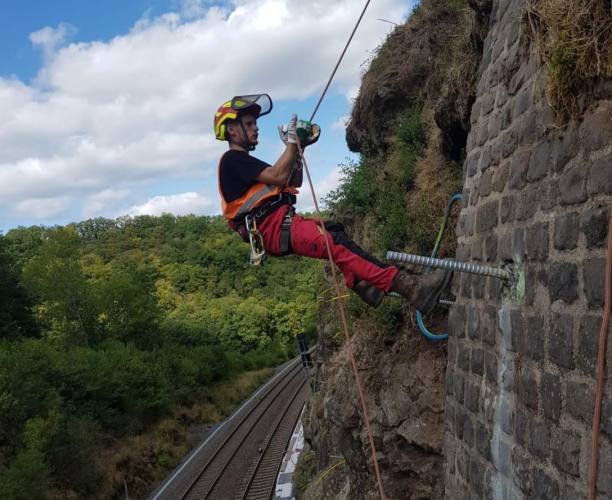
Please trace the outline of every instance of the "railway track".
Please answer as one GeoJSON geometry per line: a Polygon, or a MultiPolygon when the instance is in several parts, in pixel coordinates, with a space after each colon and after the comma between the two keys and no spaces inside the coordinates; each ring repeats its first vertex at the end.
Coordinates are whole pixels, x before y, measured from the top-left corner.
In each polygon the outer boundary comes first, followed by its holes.
{"type": "Polygon", "coordinates": [[[198,449],[194,451],[161,488],[152,496],[150,500],[175,499],[187,500],[200,499],[222,500],[227,499],[268,499],[273,496],[276,478],[284,452],[304,402],[307,390],[307,378],[301,363],[298,359],[291,362],[278,374],[266,384],[229,419],[210,436],[198,449]]]}

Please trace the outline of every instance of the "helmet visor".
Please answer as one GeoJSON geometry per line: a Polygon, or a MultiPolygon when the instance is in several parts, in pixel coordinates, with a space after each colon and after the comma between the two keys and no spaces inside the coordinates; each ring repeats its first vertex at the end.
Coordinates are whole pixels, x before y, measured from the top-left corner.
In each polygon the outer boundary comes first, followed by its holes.
{"type": "Polygon", "coordinates": [[[257,113],[257,117],[265,115],[271,112],[273,106],[271,98],[268,94],[254,94],[252,95],[234,96],[231,102],[231,108],[239,112],[244,112],[250,108],[259,109],[257,113]]]}

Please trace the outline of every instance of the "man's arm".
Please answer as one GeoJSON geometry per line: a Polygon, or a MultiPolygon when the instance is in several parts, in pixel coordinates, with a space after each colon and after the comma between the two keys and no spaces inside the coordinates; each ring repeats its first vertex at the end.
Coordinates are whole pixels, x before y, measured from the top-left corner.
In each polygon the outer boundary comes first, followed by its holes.
{"type": "Polygon", "coordinates": [[[286,185],[290,175],[292,167],[296,160],[298,152],[296,143],[288,143],[285,150],[273,166],[265,168],[256,178],[256,180],[263,183],[282,186],[286,185]]]}
{"type": "Polygon", "coordinates": [[[292,187],[296,187],[298,188],[302,186],[303,180],[303,165],[300,159],[297,159],[291,175],[288,182],[288,186],[292,187]]]}

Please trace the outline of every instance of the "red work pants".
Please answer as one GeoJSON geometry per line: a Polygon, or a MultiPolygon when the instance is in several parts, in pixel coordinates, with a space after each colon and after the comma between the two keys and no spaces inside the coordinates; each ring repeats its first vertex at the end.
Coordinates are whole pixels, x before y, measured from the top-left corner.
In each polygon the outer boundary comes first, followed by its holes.
{"type": "MultiPolygon", "coordinates": [[[[341,224],[333,222],[324,223],[333,261],[340,269],[343,274],[347,287],[352,288],[356,280],[363,280],[387,293],[390,289],[394,278],[399,271],[396,267],[382,263],[364,251],[347,237],[341,224]]],[[[321,222],[316,220],[302,217],[296,214],[293,218],[291,229],[291,245],[294,254],[319,259],[327,259],[328,255],[321,222]]],[[[263,237],[265,250],[272,255],[280,256],[280,227],[289,206],[282,206],[271,214],[258,224],[258,228],[263,237]]]]}

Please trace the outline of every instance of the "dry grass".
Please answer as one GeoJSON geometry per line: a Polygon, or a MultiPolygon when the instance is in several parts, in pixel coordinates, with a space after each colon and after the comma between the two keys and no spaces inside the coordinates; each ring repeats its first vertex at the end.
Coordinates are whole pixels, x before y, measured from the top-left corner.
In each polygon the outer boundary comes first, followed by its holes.
{"type": "Polygon", "coordinates": [[[590,103],[596,85],[602,80],[612,78],[612,48],[610,41],[612,30],[612,7],[609,0],[528,0],[525,21],[527,38],[533,42],[536,52],[541,56],[547,67],[548,81],[546,91],[547,98],[560,124],[572,118],[578,118],[590,103]]]}
{"type": "Polygon", "coordinates": [[[198,429],[221,420],[230,414],[238,404],[246,398],[259,386],[272,375],[273,369],[268,368],[244,373],[229,381],[225,381],[210,387],[205,400],[191,407],[177,409],[171,418],[164,419],[147,433],[129,438],[120,442],[112,443],[98,458],[101,471],[107,482],[106,487],[100,489],[98,498],[123,498],[124,481],[132,498],[145,498],[152,488],[164,478],[199,440],[198,429]]]}

